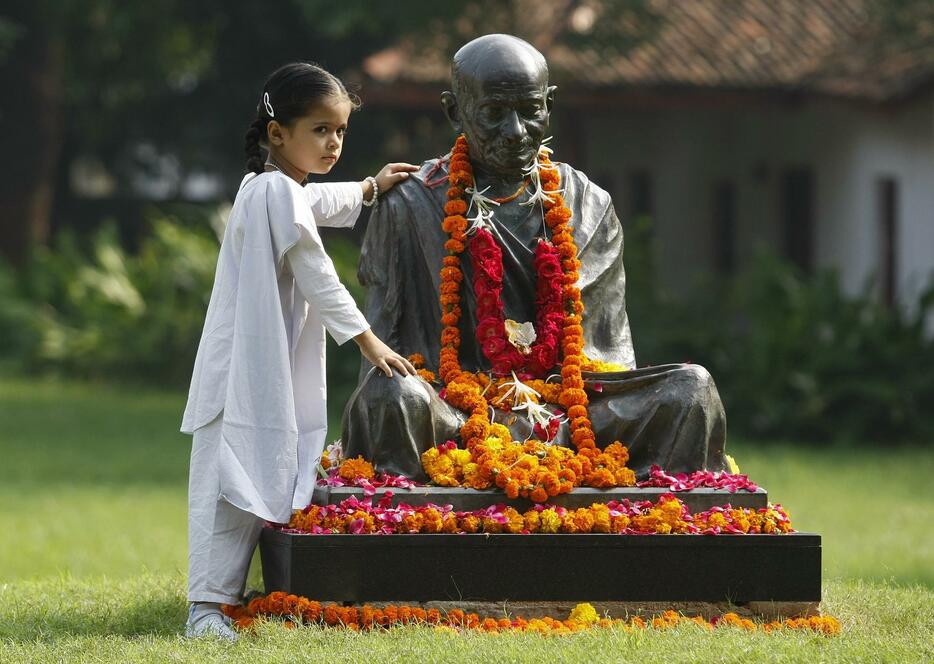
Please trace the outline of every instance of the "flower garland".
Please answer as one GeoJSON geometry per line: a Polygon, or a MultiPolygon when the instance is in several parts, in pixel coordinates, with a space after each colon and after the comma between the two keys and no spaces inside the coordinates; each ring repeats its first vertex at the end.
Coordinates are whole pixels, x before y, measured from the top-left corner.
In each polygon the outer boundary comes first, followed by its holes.
{"type": "MultiPolygon", "coordinates": [[[[720,490],[724,489],[731,493],[739,491],[756,492],[760,488],[747,475],[723,472],[697,471],[690,474],[683,473],[669,474],[656,465],[652,465],[648,479],[637,483],[637,487],[667,488],[669,492],[683,493],[705,488],[720,490]]],[[[477,471],[471,464],[474,460],[469,451],[461,449],[451,440],[431,450],[425,457],[439,486],[461,486],[468,482],[464,476],[473,477],[477,471]]],[[[330,467],[324,478],[318,480],[318,486],[353,486],[362,488],[364,497],[374,495],[377,488],[393,488],[408,489],[424,486],[401,475],[382,473],[369,480],[365,471],[346,480],[338,467],[330,467]]],[[[544,464],[554,463],[547,460],[549,455],[560,454],[563,448],[546,447],[532,442],[531,447],[543,449],[544,464]]],[[[522,449],[530,449],[527,442],[522,449]]]]}
{"type": "MultiPolygon", "coordinates": [[[[583,484],[596,487],[633,486],[636,477],[625,465],[629,453],[618,441],[601,452],[597,447],[587,408],[588,402],[581,372],[589,361],[584,354],[582,316],[584,308],[578,286],[580,264],[570,222],[571,213],[560,192],[560,173],[550,159],[550,149],[543,146],[527,174],[537,187],[529,203],[540,202],[553,241],[540,241],[535,251],[536,285],[536,318],[534,342],[522,351],[508,338],[501,294],[503,274],[502,252],[484,223],[492,215],[489,206],[499,204],[476,191],[466,137],[459,136],[451,152],[443,229],[449,236],[440,274],[441,338],[438,373],[445,387],[440,396],[469,416],[459,432],[471,459],[457,459],[453,449],[434,447],[422,456],[423,465],[435,484],[487,488],[495,484],[512,496],[519,495],[540,501],[583,484]],[[564,407],[577,455],[553,454],[550,463],[534,464],[523,457],[523,445],[513,442],[507,427],[491,423],[490,406],[514,410],[524,409],[536,425],[532,433],[548,441],[556,434],[562,415],[543,407],[542,401],[564,407]],[[477,302],[477,340],[497,379],[462,370],[459,359],[462,273],[459,256],[469,245],[474,277],[474,290],[477,302]],[[559,339],[561,347],[560,387],[549,388],[544,375],[557,364],[559,339]],[[473,227],[468,225],[468,193],[478,208],[473,227]],[[447,473],[448,467],[464,467],[462,472],[447,473]],[[509,392],[516,392],[510,405],[506,398],[509,392]],[[468,227],[474,234],[468,241],[468,227]]],[[[535,455],[548,459],[547,450],[533,449],[535,455]]]]}
{"type": "Polygon", "coordinates": [[[625,500],[594,504],[587,508],[567,509],[559,506],[539,505],[523,513],[501,504],[474,511],[455,511],[451,506],[392,504],[392,494],[388,491],[375,506],[370,499],[362,501],[352,497],[337,504],[311,505],[294,513],[284,531],[297,534],[473,534],[478,533],[501,534],[571,534],[606,533],[623,535],[668,534],[718,535],[723,534],[781,534],[793,532],[790,517],[779,504],[764,508],[734,508],[726,504],[692,515],[684,503],[671,494],[662,495],[657,502],[625,500]]]}
{"type": "Polygon", "coordinates": [[[771,633],[787,630],[806,630],[829,636],[840,634],[840,622],[831,616],[815,616],[758,623],[730,612],[708,621],[699,616],[690,617],[668,610],[648,620],[635,616],[625,619],[601,618],[594,607],[588,603],[577,604],[564,621],[545,616],[541,618],[482,618],[477,614],[456,608],[443,612],[436,608],[425,609],[419,606],[388,604],[378,608],[364,603],[361,607],[325,604],[278,590],[265,596],[252,599],[246,606],[224,605],[223,610],[241,632],[251,630],[258,619],[269,618],[283,619],[283,626],[290,629],[304,625],[366,631],[409,625],[429,626],[439,630],[457,633],[469,630],[491,633],[528,631],[551,635],[563,635],[595,628],[616,628],[629,632],[649,629],[664,630],[683,624],[693,624],[707,630],[718,628],[734,628],[771,633]]]}

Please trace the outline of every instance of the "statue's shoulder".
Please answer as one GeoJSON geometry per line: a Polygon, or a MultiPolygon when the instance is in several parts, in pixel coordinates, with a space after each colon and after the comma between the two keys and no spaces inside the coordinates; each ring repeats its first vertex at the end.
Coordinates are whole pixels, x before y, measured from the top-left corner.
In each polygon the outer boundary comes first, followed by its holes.
{"type": "Polygon", "coordinates": [[[575,201],[595,210],[605,210],[613,204],[609,193],[591,180],[585,173],[564,162],[555,162],[558,166],[562,181],[562,186],[565,191],[565,198],[570,201],[575,201]]]}
{"type": "Polygon", "coordinates": [[[380,205],[384,205],[393,216],[404,216],[411,215],[417,218],[422,218],[424,212],[428,209],[443,207],[443,203],[446,197],[447,181],[447,157],[439,157],[424,161],[418,171],[414,173],[407,179],[394,187],[381,198],[380,205]]]}

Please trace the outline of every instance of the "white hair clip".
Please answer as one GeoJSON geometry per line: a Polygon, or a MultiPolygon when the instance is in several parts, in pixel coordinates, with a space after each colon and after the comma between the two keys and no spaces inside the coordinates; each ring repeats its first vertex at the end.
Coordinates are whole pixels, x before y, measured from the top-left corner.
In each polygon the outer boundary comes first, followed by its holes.
{"type": "Polygon", "coordinates": [[[275,117],[273,108],[270,102],[269,92],[265,92],[263,96],[263,102],[266,111],[270,117],[275,117]]]}

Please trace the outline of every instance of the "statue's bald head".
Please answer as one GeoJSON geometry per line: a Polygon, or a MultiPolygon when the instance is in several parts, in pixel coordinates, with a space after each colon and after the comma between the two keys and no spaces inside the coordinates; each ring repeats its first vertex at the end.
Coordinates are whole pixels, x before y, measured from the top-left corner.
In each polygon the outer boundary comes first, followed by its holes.
{"type": "Polygon", "coordinates": [[[474,83],[490,81],[506,81],[518,79],[538,80],[544,89],[548,82],[548,67],[544,57],[537,49],[527,42],[511,35],[501,34],[491,34],[474,39],[462,47],[455,53],[452,64],[452,86],[454,93],[458,95],[471,89],[474,83]]]}
{"type": "Polygon", "coordinates": [[[456,132],[466,134],[470,147],[470,157],[473,164],[505,178],[521,178],[523,169],[529,165],[537,152],[547,127],[554,96],[554,87],[548,85],[548,69],[544,56],[530,44],[511,35],[493,34],[474,39],[458,50],[453,59],[452,72],[452,91],[445,91],[441,96],[442,107],[456,132]]]}

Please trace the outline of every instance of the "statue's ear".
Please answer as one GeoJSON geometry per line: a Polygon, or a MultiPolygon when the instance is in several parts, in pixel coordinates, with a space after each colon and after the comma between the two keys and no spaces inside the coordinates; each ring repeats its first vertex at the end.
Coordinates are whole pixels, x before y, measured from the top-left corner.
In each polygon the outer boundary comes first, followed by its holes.
{"type": "Polygon", "coordinates": [[[552,111],[554,103],[554,98],[557,87],[556,85],[548,86],[546,94],[546,108],[549,113],[552,111]]]}
{"type": "Polygon", "coordinates": [[[444,91],[441,96],[441,104],[443,112],[455,131],[460,134],[463,129],[460,115],[460,111],[456,97],[452,91],[444,91]]]}

